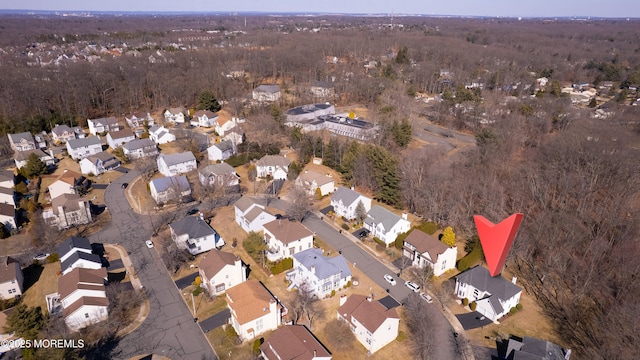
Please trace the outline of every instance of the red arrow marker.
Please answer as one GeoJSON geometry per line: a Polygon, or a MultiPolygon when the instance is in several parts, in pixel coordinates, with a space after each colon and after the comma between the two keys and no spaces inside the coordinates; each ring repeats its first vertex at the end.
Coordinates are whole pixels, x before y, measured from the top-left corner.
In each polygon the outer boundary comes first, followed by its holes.
{"type": "Polygon", "coordinates": [[[505,263],[508,254],[524,216],[522,213],[517,213],[510,216],[499,223],[495,224],[480,215],[474,215],[474,219],[489,271],[491,276],[494,277],[500,274],[505,263]]]}

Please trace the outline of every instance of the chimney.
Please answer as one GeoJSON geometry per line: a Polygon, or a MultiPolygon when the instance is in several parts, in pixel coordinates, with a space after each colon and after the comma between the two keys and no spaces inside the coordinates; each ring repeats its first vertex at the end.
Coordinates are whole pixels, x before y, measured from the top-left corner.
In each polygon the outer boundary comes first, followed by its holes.
{"type": "Polygon", "coordinates": [[[371,297],[366,297],[366,300],[370,302],[372,302],[373,298],[371,297]]]}
{"type": "Polygon", "coordinates": [[[403,212],[402,215],[402,219],[407,220],[408,220],[408,214],[403,212]]]}
{"type": "Polygon", "coordinates": [[[512,283],[515,284],[516,284],[517,279],[518,278],[514,276],[513,278],[512,276],[512,283]]]}
{"type": "Polygon", "coordinates": [[[314,266],[316,265],[312,265],[310,269],[312,274],[315,274],[316,267],[314,266]]]}
{"type": "Polygon", "coordinates": [[[201,212],[199,212],[199,216],[200,220],[204,221],[203,213],[201,212]]]}
{"type": "Polygon", "coordinates": [[[343,304],[346,303],[347,299],[347,296],[343,294],[343,295],[340,296],[339,302],[339,306],[345,305],[343,304]]]}
{"type": "Polygon", "coordinates": [[[352,185],[350,189],[353,191],[355,191],[354,185],[353,187],[352,185]]]}
{"type": "Polygon", "coordinates": [[[317,356],[317,352],[314,348],[313,353],[313,357],[315,358],[317,356]]]}

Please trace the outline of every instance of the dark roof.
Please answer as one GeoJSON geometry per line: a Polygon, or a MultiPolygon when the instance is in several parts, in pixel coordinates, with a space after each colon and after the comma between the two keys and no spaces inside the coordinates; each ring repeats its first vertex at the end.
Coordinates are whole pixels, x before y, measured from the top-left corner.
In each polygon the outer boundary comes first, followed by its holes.
{"type": "Polygon", "coordinates": [[[511,298],[523,290],[523,289],[500,276],[492,277],[487,269],[478,265],[456,276],[457,281],[468,284],[482,291],[485,291],[499,299],[506,300],[511,298]]]}
{"type": "Polygon", "coordinates": [[[526,336],[520,339],[513,336],[507,341],[506,348],[506,353],[499,355],[509,360],[562,360],[569,359],[571,352],[569,349],[565,349],[556,344],[548,341],[526,336]]]}
{"type": "Polygon", "coordinates": [[[0,203],[0,214],[2,215],[15,217],[15,208],[13,205],[4,203],[0,203]]]}
{"type": "Polygon", "coordinates": [[[91,252],[92,250],[90,242],[87,238],[71,236],[61,243],[58,247],[58,255],[62,258],[66,254],[74,249],[79,248],[87,250],[91,252]]]}
{"type": "Polygon", "coordinates": [[[76,251],[61,263],[61,269],[63,272],[74,264],[79,260],[83,260],[101,265],[102,263],[99,255],[94,254],[90,254],[80,251],[76,251]]]}
{"type": "Polygon", "coordinates": [[[135,136],[132,130],[128,129],[123,129],[125,130],[116,131],[112,131],[107,134],[113,139],[113,140],[126,138],[131,137],[135,137],[135,136]]]}
{"type": "Polygon", "coordinates": [[[312,113],[318,110],[325,110],[332,106],[334,106],[333,105],[326,103],[318,103],[316,104],[310,104],[299,106],[289,109],[286,111],[286,115],[299,115],[308,113],[312,113]]]}
{"type": "Polygon", "coordinates": [[[169,225],[175,234],[179,235],[188,234],[190,239],[199,238],[216,234],[216,231],[208,224],[202,219],[198,216],[188,216],[180,220],[170,224],[169,225]]]}
{"type": "Polygon", "coordinates": [[[5,181],[9,180],[15,182],[15,172],[12,170],[4,169],[0,169],[0,181],[5,181]]]}

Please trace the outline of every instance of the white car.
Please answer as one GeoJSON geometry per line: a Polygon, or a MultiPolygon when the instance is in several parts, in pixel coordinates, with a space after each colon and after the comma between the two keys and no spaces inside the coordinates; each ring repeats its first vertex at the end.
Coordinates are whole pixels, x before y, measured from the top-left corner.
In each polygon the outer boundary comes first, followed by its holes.
{"type": "Polygon", "coordinates": [[[387,282],[393,286],[397,285],[396,284],[396,280],[390,275],[385,273],[384,278],[387,282]]]}
{"type": "Polygon", "coordinates": [[[425,293],[421,293],[420,296],[428,303],[432,303],[433,301],[432,297],[429,295],[425,293]]]}
{"type": "Polygon", "coordinates": [[[153,249],[154,245],[152,241],[150,240],[146,240],[145,243],[147,247],[151,249],[152,247],[153,249]]]}
{"type": "Polygon", "coordinates": [[[414,283],[410,281],[406,281],[405,284],[408,288],[415,292],[419,292],[420,291],[420,287],[419,285],[414,283]]]}
{"type": "Polygon", "coordinates": [[[45,261],[50,254],[48,253],[40,253],[40,254],[35,255],[33,259],[39,261],[45,261]]]}

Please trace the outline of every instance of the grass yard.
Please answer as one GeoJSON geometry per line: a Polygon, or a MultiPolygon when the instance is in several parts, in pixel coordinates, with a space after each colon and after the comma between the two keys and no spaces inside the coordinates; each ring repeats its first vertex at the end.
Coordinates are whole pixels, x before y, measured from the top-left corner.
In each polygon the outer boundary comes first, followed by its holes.
{"type": "Polygon", "coordinates": [[[24,277],[24,282],[26,290],[23,294],[21,302],[29,307],[33,307],[40,306],[44,312],[47,308],[45,296],[49,294],[56,293],[58,290],[58,283],[60,267],[60,262],[56,262],[54,263],[39,265],[31,265],[23,269],[24,277]]]}

